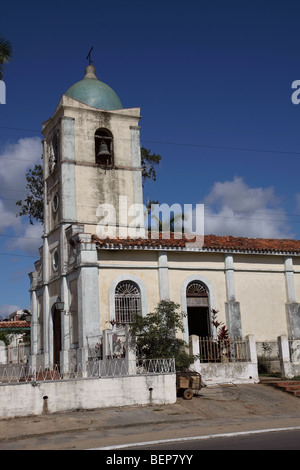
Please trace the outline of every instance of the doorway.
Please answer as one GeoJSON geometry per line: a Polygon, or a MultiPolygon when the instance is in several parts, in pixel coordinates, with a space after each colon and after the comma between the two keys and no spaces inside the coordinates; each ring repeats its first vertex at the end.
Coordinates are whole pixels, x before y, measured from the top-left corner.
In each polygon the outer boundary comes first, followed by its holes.
{"type": "Polygon", "coordinates": [[[193,281],[188,284],[186,292],[187,304],[187,311],[188,327],[189,335],[196,335],[200,337],[209,337],[211,333],[211,329],[209,309],[209,293],[208,289],[202,282],[198,281],[193,281]]]}
{"type": "Polygon", "coordinates": [[[203,338],[210,336],[210,330],[208,326],[208,307],[188,307],[187,311],[188,317],[188,321],[189,335],[196,335],[203,338]]]}
{"type": "Polygon", "coordinates": [[[56,309],[55,309],[53,313],[53,361],[54,365],[60,366],[60,362],[61,340],[61,311],[56,309]]]}

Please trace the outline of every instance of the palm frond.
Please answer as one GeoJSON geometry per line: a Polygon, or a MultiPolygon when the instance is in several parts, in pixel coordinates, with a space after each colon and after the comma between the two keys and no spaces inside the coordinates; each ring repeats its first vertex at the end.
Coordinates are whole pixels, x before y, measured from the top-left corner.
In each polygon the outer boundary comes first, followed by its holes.
{"type": "Polygon", "coordinates": [[[12,59],[12,47],[11,43],[2,36],[0,36],[0,63],[3,64],[12,59]]]}
{"type": "Polygon", "coordinates": [[[4,64],[11,60],[12,58],[12,47],[11,43],[2,36],[0,36],[0,81],[3,77],[4,68],[4,64]]]}

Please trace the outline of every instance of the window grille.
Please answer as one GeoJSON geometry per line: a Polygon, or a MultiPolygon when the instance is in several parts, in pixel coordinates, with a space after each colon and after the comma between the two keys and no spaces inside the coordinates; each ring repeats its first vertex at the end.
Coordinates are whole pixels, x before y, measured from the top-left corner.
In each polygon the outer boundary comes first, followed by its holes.
{"type": "Polygon", "coordinates": [[[188,297],[204,296],[208,296],[208,293],[206,289],[202,283],[195,281],[196,282],[192,282],[187,286],[187,290],[186,293],[188,297]]]}
{"type": "Polygon", "coordinates": [[[192,281],[187,287],[186,291],[187,303],[187,307],[207,307],[209,306],[208,299],[208,291],[206,287],[201,282],[197,281],[192,281]]]}
{"type": "Polygon", "coordinates": [[[125,324],[131,323],[133,315],[137,314],[140,315],[141,313],[141,298],[140,291],[138,287],[135,283],[128,281],[123,281],[118,284],[115,291],[115,307],[116,323],[125,324]]]}

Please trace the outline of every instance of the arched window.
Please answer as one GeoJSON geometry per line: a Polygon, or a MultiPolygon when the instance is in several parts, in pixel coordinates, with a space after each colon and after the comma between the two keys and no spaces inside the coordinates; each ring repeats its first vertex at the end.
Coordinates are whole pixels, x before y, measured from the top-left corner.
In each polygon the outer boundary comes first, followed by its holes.
{"type": "Polygon", "coordinates": [[[187,299],[187,306],[208,306],[208,290],[206,286],[204,284],[199,281],[193,281],[188,284],[186,292],[187,299]]]}
{"type": "Polygon", "coordinates": [[[141,297],[140,290],[136,283],[129,281],[121,281],[117,286],[115,290],[115,319],[117,323],[126,324],[131,323],[133,315],[137,314],[141,315],[141,297]]]}
{"type": "Polygon", "coordinates": [[[211,325],[209,309],[209,291],[206,285],[200,281],[196,280],[191,282],[187,285],[186,292],[186,300],[188,321],[188,325],[189,335],[196,335],[200,337],[206,337],[210,336],[211,332],[211,325]]]}
{"type": "Polygon", "coordinates": [[[110,131],[106,129],[100,128],[95,133],[95,160],[98,165],[105,167],[113,167],[113,137],[110,131]]]}

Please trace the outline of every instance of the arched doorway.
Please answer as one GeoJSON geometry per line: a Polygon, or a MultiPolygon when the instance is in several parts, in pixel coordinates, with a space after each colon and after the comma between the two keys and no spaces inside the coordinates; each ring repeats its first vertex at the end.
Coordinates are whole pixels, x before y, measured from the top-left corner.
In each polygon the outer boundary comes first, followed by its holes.
{"type": "Polygon", "coordinates": [[[61,311],[55,308],[53,312],[53,364],[58,366],[59,367],[60,366],[60,362],[61,340],[61,311]]]}
{"type": "Polygon", "coordinates": [[[211,329],[209,307],[209,291],[206,285],[200,281],[192,281],[187,285],[186,292],[187,311],[188,327],[189,335],[196,335],[200,337],[207,337],[211,335],[211,329]]]}

